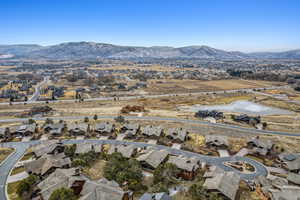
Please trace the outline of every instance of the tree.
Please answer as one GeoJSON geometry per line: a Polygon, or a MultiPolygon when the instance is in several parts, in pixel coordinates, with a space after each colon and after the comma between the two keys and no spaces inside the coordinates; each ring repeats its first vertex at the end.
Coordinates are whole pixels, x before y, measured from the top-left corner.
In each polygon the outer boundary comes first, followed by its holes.
{"type": "Polygon", "coordinates": [[[30,176],[25,179],[24,179],[18,184],[16,189],[17,193],[17,194],[20,198],[26,196],[30,196],[30,194],[32,191],[33,186],[37,183],[38,179],[38,177],[33,175],[30,175],[30,176]]]}
{"type": "Polygon", "coordinates": [[[51,196],[50,196],[49,200],[75,200],[77,199],[72,189],[66,188],[59,188],[52,192],[51,196]]]}
{"type": "Polygon", "coordinates": [[[218,195],[218,194],[214,192],[209,192],[205,187],[204,188],[202,183],[196,183],[198,184],[193,184],[189,189],[188,193],[191,199],[196,200],[223,200],[223,198],[218,195]]]}
{"type": "Polygon", "coordinates": [[[28,123],[31,124],[37,123],[36,122],[36,121],[32,119],[28,119],[28,123]]]}
{"type": "Polygon", "coordinates": [[[170,163],[164,163],[166,164],[162,164],[157,167],[154,172],[154,184],[162,183],[168,187],[173,184],[177,183],[176,179],[175,178],[179,172],[179,170],[174,164],[170,163]]]}
{"type": "Polygon", "coordinates": [[[114,180],[121,185],[125,184],[126,182],[128,189],[129,189],[133,191],[139,191],[144,190],[147,188],[142,183],[143,176],[142,171],[140,164],[137,160],[133,159],[129,159],[129,160],[125,158],[119,153],[113,153],[106,164],[104,168],[104,177],[108,179],[109,180],[114,180]]]}
{"type": "Polygon", "coordinates": [[[45,124],[53,124],[54,123],[52,119],[48,118],[45,120],[45,124]]]}
{"type": "Polygon", "coordinates": [[[89,118],[87,117],[85,117],[84,120],[85,123],[88,123],[89,122],[89,118]]]}
{"type": "Polygon", "coordinates": [[[93,118],[96,122],[98,119],[98,117],[96,113],[93,118]]]}

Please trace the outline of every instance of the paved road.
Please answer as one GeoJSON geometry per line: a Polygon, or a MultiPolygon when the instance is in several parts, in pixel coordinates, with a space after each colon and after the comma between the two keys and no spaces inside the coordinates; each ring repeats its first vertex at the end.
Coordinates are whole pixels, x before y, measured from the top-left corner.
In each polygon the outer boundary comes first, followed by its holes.
{"type": "MultiPolygon", "coordinates": [[[[218,123],[211,123],[206,121],[194,120],[177,118],[163,117],[158,117],[144,116],[140,117],[134,116],[124,116],[126,120],[135,120],[156,121],[160,121],[175,122],[188,124],[205,125],[213,127],[223,128],[241,131],[243,132],[257,134],[269,135],[290,136],[300,137],[300,133],[296,133],[282,132],[266,130],[260,130],[252,128],[247,128],[234,125],[218,123]]],[[[47,119],[48,118],[55,120],[82,120],[86,117],[89,117],[87,116],[64,116],[60,117],[43,117],[31,118],[38,121],[43,121],[47,119]]],[[[24,122],[28,121],[29,118],[11,118],[9,119],[2,119],[1,118],[0,123],[9,122],[24,122]]],[[[117,116],[98,116],[98,119],[113,119],[117,116]]]]}
{"type": "MultiPolygon", "coordinates": [[[[246,180],[252,180],[258,176],[268,176],[268,171],[264,165],[256,161],[249,158],[236,156],[226,157],[221,157],[223,158],[217,157],[207,156],[191,152],[175,149],[166,146],[149,144],[145,143],[124,141],[112,140],[64,140],[63,143],[66,144],[76,144],[80,143],[89,142],[97,144],[110,144],[119,145],[123,144],[130,145],[134,145],[138,147],[152,147],[156,148],[160,150],[162,149],[167,150],[170,154],[177,155],[181,155],[189,157],[196,157],[200,160],[210,165],[214,165],[219,167],[227,171],[233,171],[238,174],[239,174],[242,179],[246,180]],[[252,173],[242,173],[235,169],[228,166],[224,165],[225,162],[234,162],[236,161],[243,161],[247,162],[255,167],[255,171],[252,173]]],[[[0,200],[6,200],[6,184],[8,176],[10,172],[18,161],[26,151],[26,149],[33,145],[40,143],[42,141],[32,141],[28,142],[22,142],[2,143],[1,146],[4,147],[11,147],[16,149],[16,152],[8,159],[0,165],[0,200]]]]}
{"type": "MultiPolygon", "coordinates": [[[[49,79],[48,75],[47,77],[44,77],[44,80],[40,83],[36,85],[34,94],[29,98],[27,103],[37,102],[35,101],[37,101],[39,97],[41,92],[41,88],[46,84],[48,83],[49,79]]],[[[24,103],[23,101],[22,103],[24,103]]]]}
{"type": "MultiPolygon", "coordinates": [[[[150,98],[160,98],[165,97],[184,96],[194,96],[210,94],[216,94],[231,93],[242,92],[246,92],[248,93],[253,92],[253,89],[240,89],[236,90],[224,90],[220,91],[200,92],[187,93],[171,94],[151,95],[144,95],[130,96],[118,97],[119,100],[129,100],[133,99],[150,98]]],[[[23,103],[32,104],[42,104],[47,102],[45,101],[37,101],[37,97],[39,96],[39,87],[36,89],[37,93],[36,95],[33,95],[32,100],[27,102],[13,102],[13,104],[25,104],[23,103]]],[[[92,98],[84,99],[84,101],[107,101],[114,100],[114,97],[99,97],[97,98],[92,98]]],[[[256,90],[273,89],[283,89],[288,87],[290,86],[273,86],[275,87],[259,88],[255,88],[256,90]]],[[[67,100],[61,100],[49,101],[54,103],[61,102],[75,102],[75,100],[74,99],[71,99],[67,100]]],[[[7,102],[2,102],[0,105],[9,105],[9,103],[7,102]]]]}

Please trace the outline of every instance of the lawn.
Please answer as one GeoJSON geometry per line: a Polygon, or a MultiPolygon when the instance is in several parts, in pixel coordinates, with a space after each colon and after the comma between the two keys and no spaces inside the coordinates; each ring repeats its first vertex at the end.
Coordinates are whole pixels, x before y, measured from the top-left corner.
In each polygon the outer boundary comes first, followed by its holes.
{"type": "Polygon", "coordinates": [[[14,175],[18,174],[25,171],[25,169],[22,165],[22,167],[17,167],[12,170],[11,175],[11,176],[14,175]]]}
{"type": "Polygon", "coordinates": [[[10,182],[7,186],[7,192],[10,200],[21,200],[17,195],[16,193],[18,184],[21,182],[19,181],[11,183],[10,182]]]}
{"type": "Polygon", "coordinates": [[[13,149],[11,148],[0,148],[0,163],[8,157],[13,151],[13,149]]]}
{"type": "Polygon", "coordinates": [[[97,180],[101,178],[103,178],[103,169],[106,163],[107,162],[103,160],[99,160],[93,164],[92,167],[87,167],[83,169],[83,174],[84,174],[89,177],[89,178],[93,180],[97,180]]]}

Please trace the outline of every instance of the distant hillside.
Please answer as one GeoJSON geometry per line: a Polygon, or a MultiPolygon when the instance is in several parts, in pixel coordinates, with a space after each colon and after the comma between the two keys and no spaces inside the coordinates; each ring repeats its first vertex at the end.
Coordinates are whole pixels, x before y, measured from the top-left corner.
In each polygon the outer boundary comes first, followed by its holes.
{"type": "Polygon", "coordinates": [[[277,53],[253,53],[249,54],[233,51],[226,51],[213,48],[206,46],[190,46],[177,48],[160,46],[150,47],[122,46],[110,44],[87,42],[71,42],[50,46],[28,45],[0,45],[0,54],[13,55],[17,57],[41,59],[57,59],[61,60],[74,59],[85,59],[108,58],[127,59],[132,58],[136,59],[141,58],[183,58],[206,59],[232,59],[261,58],[273,58],[300,59],[300,50],[289,51],[277,53]]]}
{"type": "Polygon", "coordinates": [[[262,52],[248,54],[251,56],[256,58],[273,59],[300,59],[300,49],[296,49],[298,50],[293,50],[281,52],[262,52]]]}

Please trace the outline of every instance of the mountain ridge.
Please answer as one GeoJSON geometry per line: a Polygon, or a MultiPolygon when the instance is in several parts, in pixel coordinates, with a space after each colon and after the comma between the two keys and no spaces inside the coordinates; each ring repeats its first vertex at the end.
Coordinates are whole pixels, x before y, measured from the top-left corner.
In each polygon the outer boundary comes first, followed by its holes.
{"type": "Polygon", "coordinates": [[[245,53],[238,51],[227,51],[210,47],[205,45],[194,45],[181,47],[159,46],[146,47],[140,46],[124,46],[105,43],[87,42],[81,41],[83,42],[69,42],[61,43],[56,45],[44,46],[34,44],[0,45],[0,54],[10,54],[16,57],[36,59],[42,58],[43,59],[86,59],[109,58],[121,59],[140,58],[182,58],[205,59],[249,59],[253,58],[258,59],[300,59],[300,49],[281,52],[265,52],[245,53]]]}

